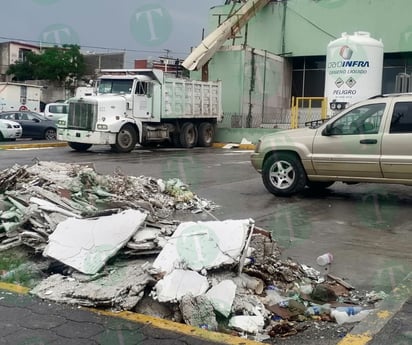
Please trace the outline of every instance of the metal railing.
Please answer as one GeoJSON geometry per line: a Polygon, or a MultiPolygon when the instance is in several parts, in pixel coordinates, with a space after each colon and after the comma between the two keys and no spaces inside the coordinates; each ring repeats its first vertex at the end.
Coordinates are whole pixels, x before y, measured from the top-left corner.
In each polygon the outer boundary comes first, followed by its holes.
{"type": "Polygon", "coordinates": [[[291,114],[291,128],[295,128],[304,127],[306,122],[314,121],[319,119],[324,120],[327,118],[327,111],[328,103],[326,97],[292,97],[291,114]]]}

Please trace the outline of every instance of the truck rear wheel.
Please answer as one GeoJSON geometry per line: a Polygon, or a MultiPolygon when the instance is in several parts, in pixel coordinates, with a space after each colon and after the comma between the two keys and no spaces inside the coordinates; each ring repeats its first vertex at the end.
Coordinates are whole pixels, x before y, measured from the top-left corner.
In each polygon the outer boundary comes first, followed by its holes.
{"type": "Polygon", "coordinates": [[[180,142],[182,147],[187,148],[191,148],[195,146],[197,142],[198,136],[197,129],[192,122],[185,122],[181,128],[180,135],[180,142]]]}
{"type": "Polygon", "coordinates": [[[198,136],[198,145],[202,147],[209,147],[211,146],[213,142],[214,132],[214,127],[212,123],[208,122],[204,122],[199,125],[198,136]]]}
{"type": "Polygon", "coordinates": [[[126,153],[130,152],[135,148],[137,141],[137,134],[135,130],[132,125],[128,124],[126,124],[121,128],[116,137],[116,143],[111,145],[112,150],[116,152],[122,153],[126,153]]]}
{"type": "Polygon", "coordinates": [[[262,172],[262,179],[265,186],[268,191],[277,196],[290,196],[303,190],[307,182],[307,179],[305,171],[299,158],[293,154],[281,152],[277,153],[275,152],[264,161],[262,172]]]}
{"type": "Polygon", "coordinates": [[[75,150],[80,152],[84,152],[88,150],[92,145],[92,144],[79,143],[75,142],[68,142],[69,147],[70,147],[75,150]]]}

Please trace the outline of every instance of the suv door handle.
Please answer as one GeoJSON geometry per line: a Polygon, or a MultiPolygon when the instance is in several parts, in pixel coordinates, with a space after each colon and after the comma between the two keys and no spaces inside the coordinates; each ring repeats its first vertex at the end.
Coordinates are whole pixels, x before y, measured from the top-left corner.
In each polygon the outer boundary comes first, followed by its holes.
{"type": "Polygon", "coordinates": [[[361,142],[359,143],[364,144],[377,144],[377,140],[375,139],[364,139],[359,141],[361,142]]]}

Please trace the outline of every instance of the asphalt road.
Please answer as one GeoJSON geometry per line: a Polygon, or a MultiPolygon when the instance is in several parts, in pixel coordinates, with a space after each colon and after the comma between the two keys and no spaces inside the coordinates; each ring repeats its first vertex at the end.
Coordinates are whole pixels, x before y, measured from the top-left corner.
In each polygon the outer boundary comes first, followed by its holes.
{"type": "MultiPolygon", "coordinates": [[[[88,163],[93,164],[98,172],[103,174],[122,173],[129,175],[144,175],[165,179],[177,177],[189,184],[191,189],[200,196],[214,201],[221,207],[214,211],[212,218],[227,219],[253,218],[258,226],[270,230],[282,249],[284,257],[291,257],[296,261],[321,269],[316,264],[316,257],[326,252],[332,252],[334,260],[329,272],[344,279],[360,290],[391,292],[411,270],[411,231],[409,210],[411,205],[410,187],[390,185],[347,185],[337,183],[322,194],[316,194],[308,190],[293,198],[277,198],[268,193],[264,188],[259,174],[254,171],[249,162],[250,151],[215,149],[195,149],[191,150],[163,149],[152,150],[138,149],[129,154],[114,154],[104,147],[90,152],[80,153],[71,151],[68,147],[38,148],[21,149],[15,150],[0,150],[0,169],[8,168],[15,164],[32,164],[37,160],[88,163]]],[[[402,345],[410,340],[410,316],[412,312],[409,301],[379,332],[378,317],[361,323],[353,335],[355,343],[364,344],[357,336],[368,338],[371,330],[379,335],[374,338],[373,344],[384,344],[394,336],[402,345]]],[[[318,339],[322,339],[322,344],[337,344],[339,337],[333,329],[314,329],[310,337],[281,339],[283,344],[318,344],[318,339]]],[[[211,216],[204,213],[190,216],[202,220],[209,220],[211,216]]],[[[159,330],[155,330],[156,337],[147,343],[157,344],[159,330]]],[[[351,343],[351,339],[341,341],[351,343]]],[[[395,305],[399,299],[394,298],[395,305]]],[[[188,339],[182,338],[187,343],[188,339]]]]}
{"type": "MultiPolygon", "coordinates": [[[[7,150],[0,151],[0,169],[4,169],[16,164],[31,164],[37,160],[43,160],[63,162],[92,162],[98,172],[104,174],[111,174],[115,171],[130,175],[143,175],[166,179],[177,177],[188,184],[192,190],[202,197],[213,201],[221,206],[212,214],[219,220],[253,218],[257,226],[269,230],[282,248],[284,257],[290,257],[297,262],[321,269],[316,263],[316,257],[329,251],[335,258],[329,272],[346,280],[357,289],[390,292],[412,269],[412,228],[410,211],[412,204],[412,188],[404,186],[368,184],[348,185],[337,183],[321,194],[316,194],[308,190],[297,196],[289,198],[277,198],[266,191],[261,181],[260,175],[254,171],[249,162],[250,151],[215,149],[158,149],[154,150],[138,149],[128,154],[118,154],[110,152],[106,147],[83,153],[73,152],[67,146],[41,149],[7,150]]],[[[200,220],[211,220],[210,216],[205,213],[193,216],[200,220]]]]}

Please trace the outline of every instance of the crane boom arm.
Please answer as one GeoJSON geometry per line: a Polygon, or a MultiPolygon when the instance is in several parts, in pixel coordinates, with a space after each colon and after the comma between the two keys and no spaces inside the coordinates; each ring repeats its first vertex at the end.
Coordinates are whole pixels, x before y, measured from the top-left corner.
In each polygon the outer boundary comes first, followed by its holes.
{"type": "Polygon", "coordinates": [[[225,42],[229,38],[235,34],[258,12],[271,0],[247,0],[235,13],[230,16],[217,28],[206,37],[192,52],[184,61],[182,64],[187,70],[199,70],[204,64],[208,62],[215,53],[225,42]]]}

